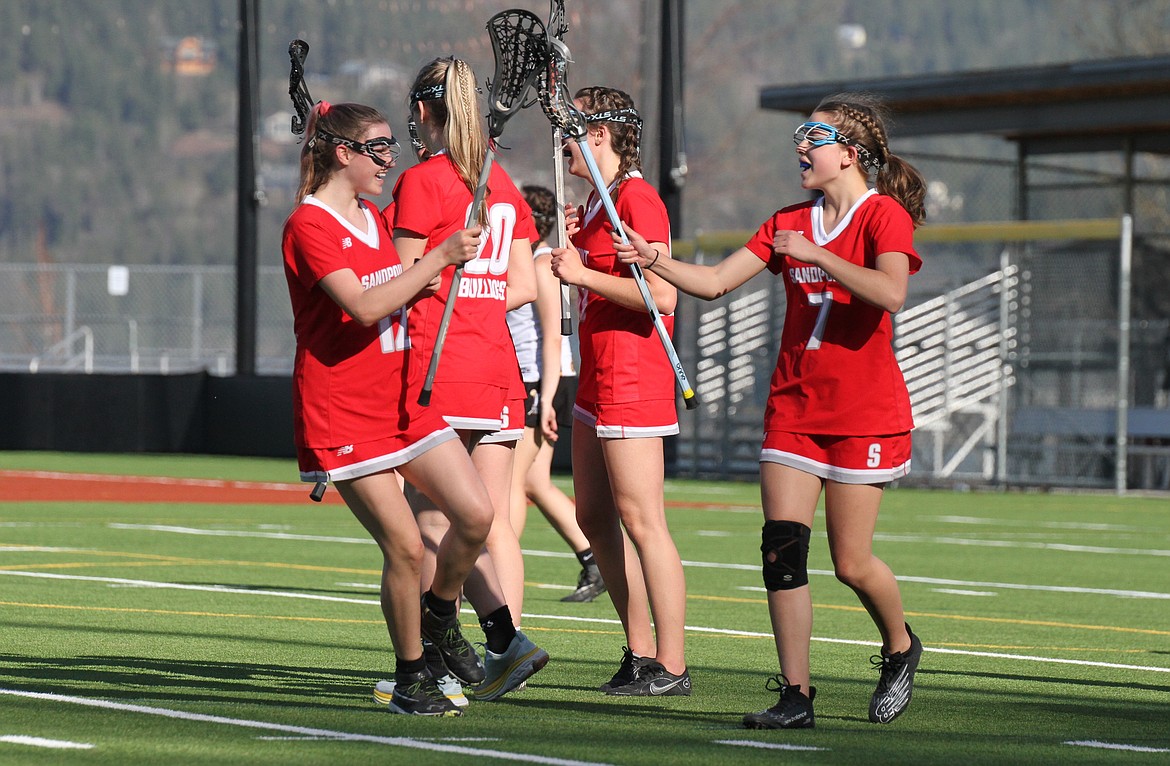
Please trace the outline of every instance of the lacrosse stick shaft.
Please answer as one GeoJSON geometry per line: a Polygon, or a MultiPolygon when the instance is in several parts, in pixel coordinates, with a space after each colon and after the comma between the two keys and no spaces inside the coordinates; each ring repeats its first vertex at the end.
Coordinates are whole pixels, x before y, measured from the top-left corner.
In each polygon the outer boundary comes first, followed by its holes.
{"type": "MultiPolygon", "coordinates": [[[[463,263],[455,268],[443,314],[437,332],[433,351],[418,402],[421,406],[429,406],[439,362],[453,313],[463,272],[463,263]]],[[[485,196],[490,172],[495,154],[489,146],[478,181],[469,212],[465,228],[470,228],[477,223],[485,196]]]]}
{"type": "MultiPolygon", "coordinates": [[[[554,158],[554,187],[556,203],[556,244],[558,248],[566,248],[566,243],[564,203],[565,193],[562,140],[562,130],[558,127],[554,127],[553,132],[554,158]]],[[[570,286],[562,281],[560,285],[561,299],[561,335],[566,336],[572,335],[571,307],[570,286]]]]}
{"type": "MultiPolygon", "coordinates": [[[[642,268],[636,263],[631,263],[630,267],[635,282],[650,315],[657,333],[673,369],[675,377],[683,396],[686,409],[694,409],[698,403],[696,395],[690,384],[646,282],[642,268]]],[[[612,226],[624,243],[630,244],[599,168],[588,147],[585,136],[577,140],[581,153],[588,167],[594,185],[612,226]]]]}

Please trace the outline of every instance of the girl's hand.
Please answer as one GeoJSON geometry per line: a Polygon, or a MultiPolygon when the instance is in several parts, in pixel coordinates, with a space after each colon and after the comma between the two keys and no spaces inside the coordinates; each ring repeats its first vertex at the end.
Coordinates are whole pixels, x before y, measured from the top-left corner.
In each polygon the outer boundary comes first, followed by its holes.
{"type": "Polygon", "coordinates": [[[659,252],[634,230],[627,225],[624,229],[630,244],[624,243],[615,229],[610,231],[618,258],[624,263],[628,264],[637,263],[642,269],[648,269],[652,263],[656,262],[659,252]]]}
{"type": "Polygon", "coordinates": [[[481,241],[482,227],[477,226],[461,230],[452,234],[436,249],[446,265],[460,265],[476,257],[478,253],[481,241]]]}
{"type": "Polygon", "coordinates": [[[550,443],[555,443],[559,437],[556,415],[551,402],[545,402],[542,398],[541,405],[541,426],[542,434],[545,440],[550,443]]]}
{"type": "Polygon", "coordinates": [[[565,208],[565,220],[566,236],[570,238],[576,234],[580,229],[580,222],[583,220],[584,214],[583,208],[566,203],[565,208]]]}
{"type": "Polygon", "coordinates": [[[579,252],[574,246],[570,245],[564,248],[557,248],[552,251],[551,266],[554,275],[563,282],[573,285],[579,285],[582,277],[587,269],[582,260],[579,252]]]}
{"type": "Polygon", "coordinates": [[[815,263],[821,249],[805,238],[801,232],[788,230],[776,231],[773,243],[773,249],[776,254],[785,255],[806,263],[815,263]]]}

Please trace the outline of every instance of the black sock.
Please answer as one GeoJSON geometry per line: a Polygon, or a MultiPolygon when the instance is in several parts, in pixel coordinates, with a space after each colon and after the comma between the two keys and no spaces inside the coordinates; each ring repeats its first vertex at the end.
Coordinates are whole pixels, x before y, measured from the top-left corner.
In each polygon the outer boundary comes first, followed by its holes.
{"type": "Polygon", "coordinates": [[[425,656],[421,655],[417,660],[405,660],[400,657],[396,657],[395,666],[395,678],[397,683],[405,683],[408,676],[417,674],[426,671],[425,656]]]}
{"type": "Polygon", "coordinates": [[[457,604],[456,600],[448,600],[437,597],[432,591],[428,590],[423,597],[426,606],[435,614],[442,617],[449,617],[455,614],[457,609],[457,604]]]}
{"type": "Polygon", "coordinates": [[[505,652],[516,632],[508,606],[504,605],[480,620],[480,624],[485,634],[487,648],[494,653],[501,654],[505,652]]]}
{"type": "Polygon", "coordinates": [[[583,568],[587,569],[597,566],[591,548],[588,548],[581,552],[577,552],[576,555],[583,568]]]}

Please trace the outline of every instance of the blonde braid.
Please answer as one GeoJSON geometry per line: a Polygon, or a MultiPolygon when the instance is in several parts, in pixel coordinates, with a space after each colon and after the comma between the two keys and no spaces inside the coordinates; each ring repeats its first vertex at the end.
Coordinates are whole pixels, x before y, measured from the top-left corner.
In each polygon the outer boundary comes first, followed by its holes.
{"type": "MultiPolygon", "coordinates": [[[[463,181],[474,195],[486,157],[487,143],[484,137],[482,121],[477,105],[474,74],[467,62],[453,57],[446,71],[445,86],[445,102],[448,113],[445,134],[448,151],[463,181]]],[[[486,224],[486,201],[480,212],[480,224],[486,224]]]]}

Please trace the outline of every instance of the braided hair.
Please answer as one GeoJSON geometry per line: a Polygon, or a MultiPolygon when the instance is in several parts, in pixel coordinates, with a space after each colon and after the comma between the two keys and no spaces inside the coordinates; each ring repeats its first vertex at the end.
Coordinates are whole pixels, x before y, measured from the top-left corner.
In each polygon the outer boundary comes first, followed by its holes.
{"type": "Polygon", "coordinates": [[[876,170],[875,188],[880,193],[894,198],[908,211],[916,228],[924,223],[926,186],[923,175],[907,161],[889,151],[886,124],[889,120],[886,108],[877,98],[867,94],[842,93],[825,97],[814,111],[833,115],[835,126],[861,151],[868,152],[868,164],[876,170]]]}
{"type": "MultiPolygon", "coordinates": [[[[618,179],[622,179],[632,170],[641,171],[640,150],[641,125],[623,122],[606,121],[611,137],[611,146],[619,158],[618,179]]],[[[580,102],[586,115],[597,114],[608,111],[631,110],[635,109],[632,97],[621,90],[599,86],[589,86],[577,91],[574,98],[580,102]]]]}
{"type": "MultiPolygon", "coordinates": [[[[470,192],[474,195],[485,160],[488,147],[483,119],[478,104],[474,72],[467,62],[453,56],[437,58],[422,68],[411,87],[412,103],[421,100],[428,104],[428,124],[442,130],[446,150],[458,173],[470,192]]],[[[480,210],[480,223],[486,225],[486,204],[480,210]]]]}
{"type": "Polygon", "coordinates": [[[386,118],[377,108],[355,103],[330,104],[322,100],[314,105],[307,119],[306,134],[309,138],[302,146],[300,156],[300,180],[295,201],[297,205],[307,196],[314,193],[328,181],[335,168],[335,144],[316,138],[319,129],[338,137],[360,142],[363,135],[371,125],[388,122],[386,118]]]}
{"type": "Polygon", "coordinates": [[[557,201],[553,192],[543,186],[533,185],[524,185],[521,190],[532,211],[534,221],[540,240],[547,240],[557,220],[557,201]]]}

